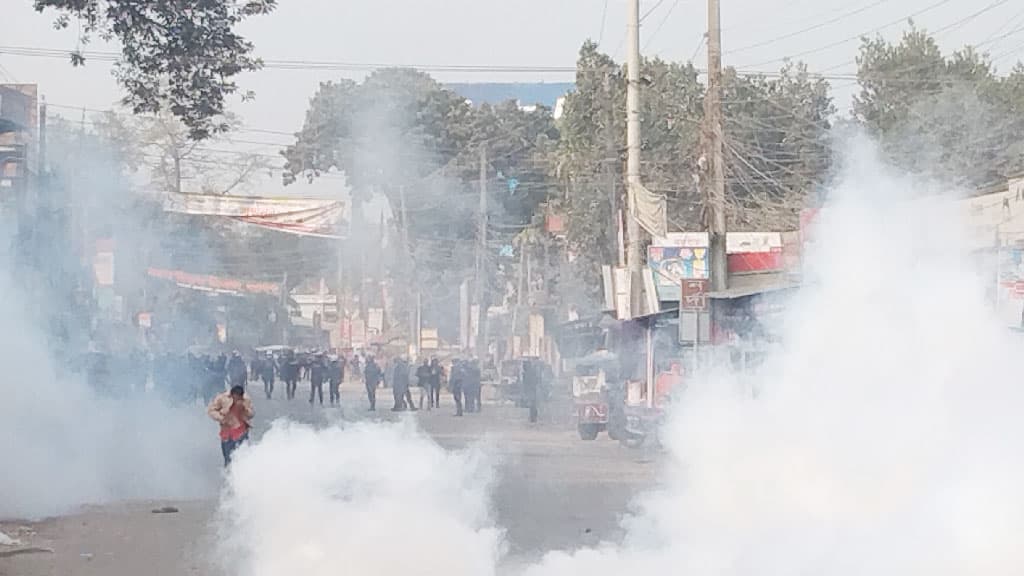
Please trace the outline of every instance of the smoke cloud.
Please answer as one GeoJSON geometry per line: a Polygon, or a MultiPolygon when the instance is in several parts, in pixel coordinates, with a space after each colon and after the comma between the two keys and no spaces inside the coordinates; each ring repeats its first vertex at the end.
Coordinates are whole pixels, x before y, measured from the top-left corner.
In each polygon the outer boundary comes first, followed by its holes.
{"type": "Polygon", "coordinates": [[[479,452],[448,452],[417,432],[411,424],[358,424],[346,429],[336,427],[320,430],[279,420],[255,447],[246,447],[239,451],[228,476],[229,484],[221,505],[221,538],[227,573],[260,576],[301,573],[311,576],[323,576],[341,573],[376,574],[493,574],[503,550],[502,533],[491,522],[487,498],[491,475],[479,452]]]}
{"type": "MultiPolygon", "coordinates": [[[[189,499],[216,495],[219,477],[216,428],[197,405],[170,405],[166,391],[146,391],[146,374],[126,374],[123,366],[111,365],[109,378],[89,384],[81,361],[96,330],[90,326],[89,298],[75,298],[82,275],[80,257],[92,259],[92,246],[81,247],[67,213],[80,214],[82,205],[92,205],[89,237],[116,235],[123,246],[152,246],[156,239],[147,229],[155,216],[136,208],[117,171],[111,168],[110,151],[101,141],[70,142],[58,122],[53,122],[51,156],[83,163],[76,174],[53,173],[34,193],[39,206],[25,205],[21,214],[0,214],[0,364],[3,368],[3,399],[0,403],[0,453],[4,461],[0,479],[0,518],[37,519],[73,511],[83,505],[135,499],[189,499]],[[68,194],[68,182],[73,182],[75,195],[68,194]],[[18,231],[31,230],[31,241],[18,231]]],[[[139,269],[127,259],[117,262],[127,279],[139,269]]],[[[92,277],[80,284],[92,287],[92,277]]],[[[118,350],[126,358],[129,350],[118,350]]]]}
{"type": "MultiPolygon", "coordinates": [[[[984,298],[985,277],[978,273],[949,194],[931,183],[894,174],[876,158],[873,146],[859,141],[849,148],[807,262],[805,284],[788,313],[785,345],[753,376],[717,369],[692,380],[668,427],[664,488],[641,497],[624,541],[575,551],[554,551],[523,571],[524,576],[655,574],[712,576],[760,574],[903,575],[1017,574],[1024,566],[1020,537],[1024,530],[1024,467],[1014,446],[1024,431],[1017,363],[1022,346],[996,322],[984,298]]],[[[321,431],[281,424],[238,459],[222,509],[232,548],[245,562],[231,573],[273,576],[292,574],[493,574],[501,560],[500,532],[487,519],[488,470],[476,457],[447,453],[406,428],[369,426],[321,431]],[[400,553],[388,548],[391,541],[403,542],[400,553]],[[435,554],[438,545],[460,553],[435,554]]]]}
{"type": "Polygon", "coordinates": [[[40,328],[41,320],[28,312],[34,308],[10,279],[8,263],[0,255],[0,318],[0,363],[5,373],[4,399],[0,404],[0,452],[3,456],[4,473],[0,475],[0,518],[41,518],[68,512],[82,505],[130,499],[195,498],[215,493],[217,482],[217,458],[216,437],[202,411],[195,406],[167,407],[149,393],[126,399],[99,397],[80,376],[60,369],[40,328]]]}

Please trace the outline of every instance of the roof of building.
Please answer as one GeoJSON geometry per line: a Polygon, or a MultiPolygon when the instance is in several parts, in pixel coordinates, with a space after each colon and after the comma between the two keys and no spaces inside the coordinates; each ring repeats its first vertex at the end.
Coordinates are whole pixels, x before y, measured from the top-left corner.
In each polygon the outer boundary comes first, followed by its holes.
{"type": "Polygon", "coordinates": [[[575,83],[541,83],[459,83],[447,84],[448,88],[476,104],[484,103],[497,104],[511,100],[525,106],[539,104],[553,109],[559,99],[573,89],[575,83]]]}

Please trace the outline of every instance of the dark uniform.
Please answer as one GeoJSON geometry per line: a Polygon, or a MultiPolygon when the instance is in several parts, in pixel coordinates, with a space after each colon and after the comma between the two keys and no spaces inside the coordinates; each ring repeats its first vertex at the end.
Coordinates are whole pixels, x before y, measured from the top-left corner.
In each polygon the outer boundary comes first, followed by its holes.
{"type": "Polygon", "coordinates": [[[403,411],[409,409],[415,410],[409,388],[410,382],[409,363],[404,359],[399,359],[395,361],[391,384],[393,389],[394,403],[392,411],[403,411]]]}
{"type": "Polygon", "coordinates": [[[424,361],[417,369],[416,373],[417,381],[417,385],[421,390],[419,408],[423,409],[422,403],[424,394],[428,396],[428,409],[434,407],[432,391],[431,390],[431,368],[427,360],[424,361]]]}
{"type": "Polygon", "coordinates": [[[271,399],[273,395],[275,379],[276,360],[272,356],[268,356],[262,359],[259,364],[259,375],[264,384],[265,391],[267,399],[271,399]]]}
{"type": "Polygon", "coordinates": [[[465,382],[466,372],[464,363],[457,360],[453,362],[449,382],[449,386],[456,405],[456,416],[463,416],[463,387],[465,382]]]}
{"type": "Polygon", "coordinates": [[[466,366],[466,374],[464,384],[464,391],[466,412],[480,412],[481,404],[482,375],[479,361],[473,361],[466,366]]]}
{"type": "Polygon", "coordinates": [[[340,386],[344,380],[345,368],[345,361],[344,357],[340,357],[331,362],[329,371],[330,401],[332,405],[336,403],[340,404],[340,386]]]}
{"type": "Polygon", "coordinates": [[[443,375],[443,370],[437,358],[432,358],[430,366],[430,388],[431,402],[433,406],[439,408],[440,406],[440,393],[443,375]]]}
{"type": "Polygon", "coordinates": [[[376,404],[376,392],[383,377],[383,373],[372,357],[366,360],[366,364],[364,370],[364,379],[369,405],[369,410],[374,411],[376,404]]]}
{"type": "Polygon", "coordinates": [[[322,357],[315,357],[312,361],[309,367],[309,371],[311,386],[311,391],[309,400],[310,404],[314,404],[314,398],[318,396],[320,405],[323,405],[323,384],[326,376],[327,368],[322,357]]]}

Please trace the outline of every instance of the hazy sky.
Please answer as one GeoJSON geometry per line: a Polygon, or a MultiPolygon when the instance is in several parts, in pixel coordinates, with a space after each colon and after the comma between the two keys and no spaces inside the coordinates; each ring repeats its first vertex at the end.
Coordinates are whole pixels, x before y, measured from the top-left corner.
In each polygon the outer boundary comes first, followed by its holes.
{"type": "MultiPolygon", "coordinates": [[[[602,42],[602,47],[621,61],[624,53],[626,1],[622,0],[281,0],[275,13],[249,21],[243,30],[265,60],[304,60],[395,65],[573,66],[580,44],[589,37],[602,42]]],[[[722,0],[724,63],[759,70],[777,70],[781,58],[798,54],[814,71],[853,73],[858,34],[880,32],[889,37],[897,36],[911,14],[918,25],[934,31],[948,50],[966,43],[985,43],[982,48],[998,56],[1001,69],[1007,69],[1024,54],[1024,6],[1015,0],[722,0]]],[[[37,83],[52,104],[105,109],[115,104],[121,91],[110,75],[110,64],[96,61],[76,70],[63,59],[18,56],[0,53],[0,80],[37,83]]],[[[242,88],[255,90],[256,101],[232,105],[249,127],[286,132],[299,129],[309,99],[320,81],[364,75],[359,72],[267,69],[241,77],[242,88]]],[[[707,59],[700,42],[707,22],[704,0],[643,0],[641,41],[646,53],[673,59],[707,59]]],[[[29,0],[5,0],[0,28],[0,46],[74,49],[77,36],[74,23],[67,31],[52,30],[53,14],[36,14],[29,0]]],[[[571,81],[572,73],[448,73],[434,73],[441,81],[571,81]]],[[[834,80],[839,109],[847,110],[851,81],[834,80]]],[[[267,143],[267,152],[289,139],[285,136],[260,133],[251,139],[267,143]]],[[[88,50],[117,50],[94,40],[88,50]]]]}

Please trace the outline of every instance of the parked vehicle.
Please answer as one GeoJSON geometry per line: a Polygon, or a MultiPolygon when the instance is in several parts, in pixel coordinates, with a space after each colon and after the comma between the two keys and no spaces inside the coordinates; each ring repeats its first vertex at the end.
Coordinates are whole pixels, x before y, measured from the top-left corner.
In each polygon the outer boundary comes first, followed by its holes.
{"type": "Polygon", "coordinates": [[[621,421],[613,416],[618,408],[614,399],[619,396],[611,389],[616,387],[619,371],[617,357],[610,352],[602,350],[593,353],[577,362],[572,380],[573,397],[576,411],[578,432],[581,439],[591,441],[597,438],[600,433],[607,430],[613,436],[617,436],[617,426],[608,427],[621,421]]]}

